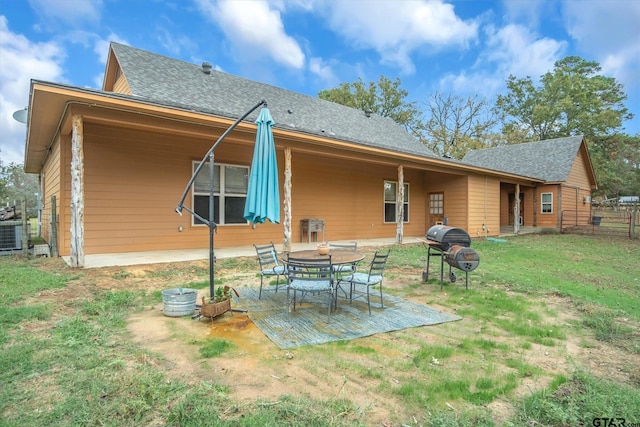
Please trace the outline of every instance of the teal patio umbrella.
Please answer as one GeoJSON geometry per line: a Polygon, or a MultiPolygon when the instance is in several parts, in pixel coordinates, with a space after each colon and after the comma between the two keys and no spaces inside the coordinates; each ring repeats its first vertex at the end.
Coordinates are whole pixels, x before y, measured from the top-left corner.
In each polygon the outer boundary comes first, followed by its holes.
{"type": "Polygon", "coordinates": [[[245,220],[255,223],[263,223],[267,220],[278,225],[280,221],[280,202],[278,180],[278,171],[276,154],[272,128],[274,123],[268,108],[262,107],[256,121],[257,126],[256,139],[248,186],[244,215],[245,220]]]}

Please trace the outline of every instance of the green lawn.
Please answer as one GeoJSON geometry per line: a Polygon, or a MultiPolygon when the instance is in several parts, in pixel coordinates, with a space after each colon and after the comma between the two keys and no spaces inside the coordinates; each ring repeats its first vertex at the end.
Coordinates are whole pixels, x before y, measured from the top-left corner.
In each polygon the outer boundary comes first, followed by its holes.
{"type": "MultiPolygon", "coordinates": [[[[409,283],[389,290],[399,296],[438,303],[466,318],[471,330],[452,323],[439,328],[398,331],[391,340],[375,337],[299,349],[295,358],[312,361],[317,375],[333,371],[373,385],[371,392],[383,399],[391,399],[405,408],[391,421],[395,425],[429,426],[524,425],[593,425],[595,417],[625,418],[627,424],[640,423],[640,375],[630,362],[616,367],[628,373],[628,381],[619,382],[591,373],[587,366],[576,366],[572,372],[560,373],[532,362],[528,353],[537,348],[557,351],[576,333],[586,348],[603,342],[628,361],[640,361],[640,240],[607,240],[590,236],[550,235],[509,237],[505,242],[476,241],[472,244],[482,258],[479,268],[472,273],[469,291],[461,283],[447,283],[441,292],[438,279],[423,285],[419,279],[426,258],[423,245],[393,246],[389,263],[388,280],[401,279],[409,283]],[[553,296],[565,297],[581,315],[578,322],[558,322],[558,314],[540,303],[553,296]],[[515,396],[513,392],[530,378],[550,378],[548,387],[515,396]],[[489,405],[499,401],[513,408],[506,419],[497,417],[489,405]],[[399,350],[407,357],[389,357],[399,350]]],[[[127,317],[161,300],[158,289],[139,290],[94,288],[82,270],[71,270],[53,260],[0,256],[0,426],[138,425],[177,426],[209,426],[224,425],[257,426],[303,425],[334,426],[370,425],[367,408],[357,406],[348,395],[328,396],[320,401],[284,393],[276,402],[234,402],[224,382],[170,379],[160,367],[144,362],[150,357],[146,349],[132,341],[126,329],[127,317]],[[78,285],[92,289],[81,300],[73,297],[78,285]],[[50,299],[61,291],[69,294],[68,300],[50,299]]],[[[212,340],[192,345],[201,358],[234,357],[236,349],[226,341],[212,340]]],[[[256,261],[248,258],[218,261],[218,270],[256,271],[256,261]]],[[[184,271],[175,266],[150,273],[148,277],[182,280],[184,271]]],[[[114,283],[137,279],[133,273],[124,270],[112,275],[114,283]]],[[[206,269],[189,267],[188,274],[206,277],[206,269]]],[[[288,362],[270,360],[257,362],[265,367],[288,362]]]]}

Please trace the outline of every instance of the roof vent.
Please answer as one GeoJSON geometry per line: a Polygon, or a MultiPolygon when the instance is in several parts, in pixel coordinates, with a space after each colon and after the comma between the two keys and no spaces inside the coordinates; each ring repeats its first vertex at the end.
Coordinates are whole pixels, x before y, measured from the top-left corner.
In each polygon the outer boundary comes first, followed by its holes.
{"type": "Polygon", "coordinates": [[[210,74],[211,72],[212,66],[208,61],[207,63],[206,61],[202,63],[202,69],[205,74],[210,74]]]}
{"type": "Polygon", "coordinates": [[[371,115],[372,111],[368,109],[366,110],[364,110],[365,115],[368,119],[371,115]]]}

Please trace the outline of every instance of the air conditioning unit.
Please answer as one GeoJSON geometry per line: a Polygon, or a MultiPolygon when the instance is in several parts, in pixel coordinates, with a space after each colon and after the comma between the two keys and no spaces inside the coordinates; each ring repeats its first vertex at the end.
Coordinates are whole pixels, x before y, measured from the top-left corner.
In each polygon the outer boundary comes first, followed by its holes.
{"type": "MultiPolygon", "coordinates": [[[[22,250],[22,221],[4,221],[0,223],[0,250],[22,250]]],[[[27,232],[29,232],[29,228],[27,228],[27,232]]]]}

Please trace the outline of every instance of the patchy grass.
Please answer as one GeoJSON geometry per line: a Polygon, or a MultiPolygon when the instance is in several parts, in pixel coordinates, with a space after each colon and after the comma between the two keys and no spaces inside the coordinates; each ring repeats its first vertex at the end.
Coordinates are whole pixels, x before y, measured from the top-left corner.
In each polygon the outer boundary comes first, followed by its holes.
{"type": "MultiPolygon", "coordinates": [[[[296,349],[291,358],[268,354],[249,369],[273,369],[279,379],[304,390],[334,381],[336,389],[320,398],[284,391],[276,399],[234,400],[223,375],[217,381],[169,376],[164,359],[133,340],[127,328],[127,317],[161,301],[161,291],[150,284],[154,280],[197,289],[208,287],[208,270],[200,265],[160,266],[141,275],[124,268],[106,272],[111,286],[86,288],[94,284],[79,271],[51,266],[56,261],[4,256],[0,261],[0,425],[213,425],[307,425],[330,426],[371,425],[372,407],[358,401],[357,393],[344,390],[366,390],[372,401],[391,404],[388,425],[439,426],[547,425],[593,425],[596,417],[625,417],[627,424],[640,422],[636,415],[640,402],[640,379],[636,364],[616,360],[637,361],[640,345],[638,330],[640,298],[640,266],[640,243],[626,240],[607,241],[587,236],[548,235],[511,237],[504,243],[481,241],[472,243],[481,256],[481,266],[471,274],[469,291],[460,283],[445,283],[441,292],[439,279],[421,283],[420,272],[424,267],[425,249],[420,245],[393,246],[384,291],[459,313],[465,320],[432,328],[415,328],[361,339],[296,349]],[[582,350],[611,351],[609,371],[592,371],[566,354],[569,341],[582,343],[582,350]],[[562,308],[545,304],[551,299],[561,299],[578,315],[567,319],[562,308]],[[511,405],[511,412],[496,412],[495,402],[511,405]],[[625,382],[610,379],[611,370],[625,375],[625,382]],[[301,378],[286,377],[294,365],[301,378]]],[[[199,338],[182,344],[193,346],[198,362],[214,369],[221,360],[239,361],[246,356],[229,338],[199,338]]],[[[217,262],[216,283],[232,282],[233,271],[254,272],[258,268],[255,259],[241,258],[217,262]]],[[[180,319],[172,324],[177,337],[180,331],[180,319]]],[[[370,255],[374,248],[362,248],[370,255]]]]}

